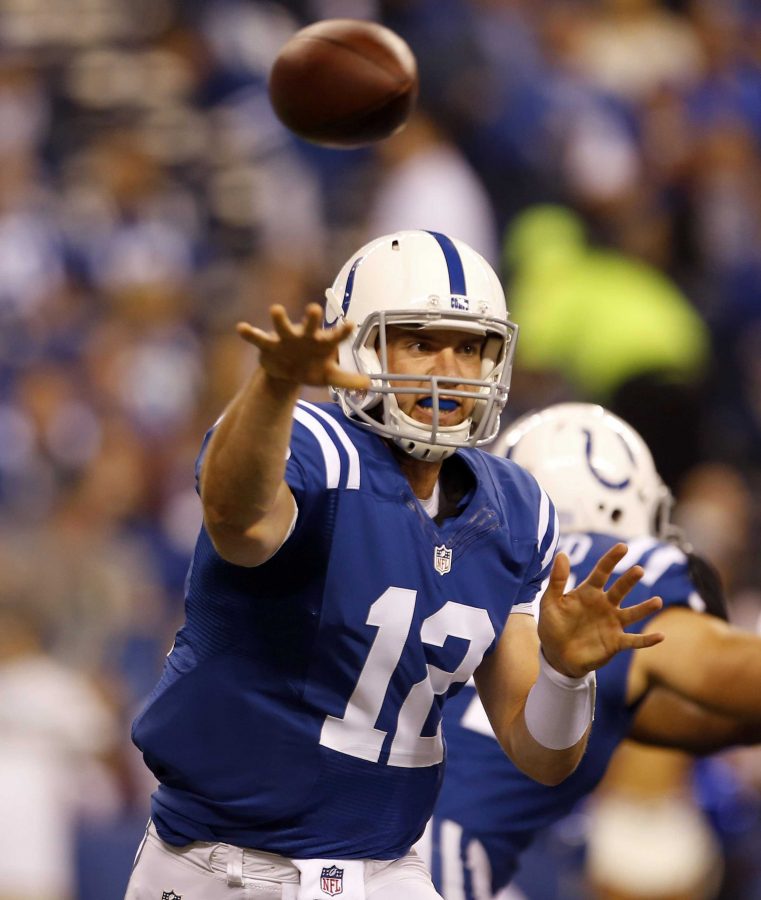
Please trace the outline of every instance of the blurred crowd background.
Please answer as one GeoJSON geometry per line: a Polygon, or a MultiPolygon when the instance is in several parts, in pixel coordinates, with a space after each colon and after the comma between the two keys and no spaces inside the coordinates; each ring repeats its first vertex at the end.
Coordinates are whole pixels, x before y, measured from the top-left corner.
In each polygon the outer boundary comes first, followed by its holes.
{"type": "MultiPolygon", "coordinates": [[[[349,253],[370,237],[400,227],[426,227],[460,236],[486,255],[504,278],[512,316],[521,326],[515,377],[504,423],[538,405],[564,399],[599,400],[642,431],[678,501],[677,516],[693,544],[722,570],[736,624],[756,630],[761,607],[761,209],[761,4],[756,0],[384,0],[0,0],[0,809],[0,898],[6,900],[120,899],[147,814],[152,783],[129,739],[129,722],[154,682],[182,615],[183,579],[200,520],[192,466],[203,436],[253,365],[252,351],[233,332],[238,319],[266,327],[270,303],[282,302],[293,315],[321,295],[349,253]],[[401,134],[370,149],[338,152],[301,143],[280,127],[268,103],[265,79],[278,48],[302,24],[337,16],[377,19],[400,32],[418,57],[421,81],[419,114],[401,134]]],[[[651,887],[629,865],[616,886],[590,864],[594,816],[587,808],[543,838],[523,889],[531,900],[592,897],[761,898],[761,756],[751,748],[685,767],[656,792],[686,797],[705,826],[709,850],[681,855],[711,866],[712,878],[691,867],[703,887],[651,887]]],[[[647,852],[678,859],[679,824],[647,852]]],[[[637,839],[609,851],[628,859],[637,839]]]]}

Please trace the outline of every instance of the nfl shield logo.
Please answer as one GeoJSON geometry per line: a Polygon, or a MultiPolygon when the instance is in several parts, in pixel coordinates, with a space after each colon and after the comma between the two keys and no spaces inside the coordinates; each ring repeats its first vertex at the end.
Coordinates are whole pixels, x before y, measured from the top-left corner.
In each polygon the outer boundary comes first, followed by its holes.
{"type": "Polygon", "coordinates": [[[162,900],[182,900],[182,896],[177,894],[171,889],[170,891],[162,893],[162,900]]]}
{"type": "Polygon", "coordinates": [[[435,547],[434,555],[434,565],[437,572],[441,575],[447,574],[451,570],[452,554],[452,550],[443,545],[435,547]]]}
{"type": "Polygon", "coordinates": [[[343,892],[343,878],[344,870],[333,865],[331,867],[323,867],[320,880],[321,890],[330,896],[334,896],[343,892]]]}

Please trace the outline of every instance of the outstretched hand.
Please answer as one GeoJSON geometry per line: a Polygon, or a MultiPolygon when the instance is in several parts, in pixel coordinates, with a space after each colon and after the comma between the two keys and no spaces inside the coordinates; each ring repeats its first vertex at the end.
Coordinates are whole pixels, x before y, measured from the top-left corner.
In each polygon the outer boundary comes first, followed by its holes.
{"type": "Polygon", "coordinates": [[[351,323],[341,322],[328,329],[322,327],[323,311],[318,304],[312,303],[307,306],[301,323],[292,323],[282,305],[273,305],[270,310],[274,332],[265,332],[247,323],[238,323],[236,330],[241,337],[259,349],[261,366],[272,378],[289,383],[313,386],[325,386],[329,385],[355,390],[367,389],[370,385],[368,377],[362,374],[348,372],[340,368],[337,361],[337,346],[350,335],[353,327],[351,323]]]}
{"type": "Polygon", "coordinates": [[[554,562],[547,587],[542,597],[538,629],[544,655],[552,667],[566,676],[579,677],[602,666],[621,650],[645,648],[661,642],[664,636],[659,633],[627,633],[624,628],[647,617],[662,607],[662,599],[653,596],[642,603],[621,609],[621,602],[642,577],[645,571],[639,566],[631,567],[605,591],[605,587],[615,567],[626,556],[627,546],[619,542],[602,556],[586,580],[566,594],[564,590],[570,573],[570,562],[565,554],[559,553],[554,562]]]}

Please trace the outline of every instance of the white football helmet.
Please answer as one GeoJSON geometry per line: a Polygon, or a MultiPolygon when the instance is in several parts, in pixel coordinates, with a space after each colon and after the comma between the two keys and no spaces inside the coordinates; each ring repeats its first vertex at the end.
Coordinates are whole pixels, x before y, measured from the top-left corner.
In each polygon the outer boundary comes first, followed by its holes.
{"type": "Polygon", "coordinates": [[[479,446],[492,440],[499,430],[499,416],[507,400],[518,327],[508,320],[505,297],[499,279],[485,259],[461,241],[432,231],[400,231],[371,241],[355,253],[342,268],[332,287],[326,291],[325,327],[346,319],[354,323],[354,332],[339,346],[339,364],[344,370],[366,374],[372,379],[370,391],[332,390],[345,415],[388,439],[414,457],[434,462],[447,457],[459,447],[479,446]],[[386,328],[390,325],[414,329],[451,329],[485,336],[480,379],[457,379],[452,377],[395,374],[388,370],[386,328]],[[395,394],[420,392],[420,382],[430,384],[433,419],[430,425],[419,423],[399,409],[395,394]],[[440,401],[446,398],[475,398],[473,415],[457,426],[439,426],[440,401]],[[399,387],[404,382],[414,382],[417,386],[399,387]]]}
{"type": "Polygon", "coordinates": [[[657,473],[651,453],[640,435],[621,419],[600,406],[586,403],[560,403],[523,417],[507,429],[490,449],[497,455],[507,456],[532,473],[553,500],[558,513],[561,532],[577,531],[609,534],[625,539],[648,535],[664,539],[672,535],[669,517],[672,504],[671,494],[657,473]]]}

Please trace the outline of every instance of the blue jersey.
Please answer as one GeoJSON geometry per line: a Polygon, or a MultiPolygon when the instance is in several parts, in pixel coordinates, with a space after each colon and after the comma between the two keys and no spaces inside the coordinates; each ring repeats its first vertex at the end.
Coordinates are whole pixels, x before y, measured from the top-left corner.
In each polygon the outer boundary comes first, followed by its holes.
{"type": "Polygon", "coordinates": [[[232,565],[217,555],[205,530],[201,530],[188,578],[185,623],[178,633],[162,677],[133,726],[133,738],[160,784],[152,799],[152,815],[161,838],[177,846],[193,841],[222,841],[294,857],[395,858],[403,855],[424,829],[440,787],[444,750],[439,721],[444,700],[458,691],[499,638],[510,610],[529,609],[549,569],[557,541],[554,507],[531,476],[515,464],[475,449],[457,451],[473,485],[454,515],[437,526],[416,499],[387,442],[344,417],[336,405],[297,404],[285,476],[299,508],[294,530],[272,559],[253,569],[232,565]]]}
{"type": "MultiPolygon", "coordinates": [[[[445,897],[449,896],[444,858],[449,859],[449,871],[463,883],[455,896],[471,898],[481,895],[471,885],[473,877],[484,879],[484,865],[479,876],[471,871],[473,861],[488,862],[494,892],[509,883],[516,869],[518,855],[529,844],[537,831],[561,819],[600,782],[615,748],[627,735],[637,708],[627,704],[627,681],[632,651],[622,651],[598,671],[595,717],[586,752],[576,771],[556,787],[544,786],[520,772],[504,754],[492,733],[474,688],[468,686],[448,705],[444,717],[444,731],[447,744],[447,773],[423,850],[430,858],[435,884],[445,897]],[[459,870],[455,858],[467,861],[459,870]]],[[[690,575],[687,555],[675,545],[647,538],[630,541],[628,554],[616,567],[615,577],[637,563],[645,569],[644,577],[625,599],[623,606],[634,605],[656,594],[663,598],[663,608],[686,605],[702,612],[706,607],[690,575]]],[[[620,539],[600,535],[576,534],[561,537],[559,547],[569,555],[572,566],[568,589],[586,578],[600,557],[620,539]]],[[[648,620],[631,625],[627,631],[639,631],[648,620]]]]}

